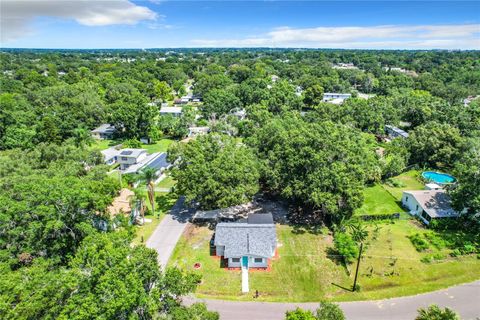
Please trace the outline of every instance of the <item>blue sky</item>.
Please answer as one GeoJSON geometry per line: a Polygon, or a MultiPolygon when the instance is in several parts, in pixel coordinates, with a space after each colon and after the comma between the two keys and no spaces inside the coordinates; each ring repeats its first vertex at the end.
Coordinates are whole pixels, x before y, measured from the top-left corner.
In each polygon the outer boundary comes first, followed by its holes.
{"type": "Polygon", "coordinates": [[[287,47],[340,48],[423,49],[480,49],[480,1],[439,1],[433,2],[411,1],[239,1],[165,1],[151,0],[139,1],[117,0],[87,1],[57,0],[1,0],[1,47],[51,48],[151,48],[174,47],[287,47]]]}

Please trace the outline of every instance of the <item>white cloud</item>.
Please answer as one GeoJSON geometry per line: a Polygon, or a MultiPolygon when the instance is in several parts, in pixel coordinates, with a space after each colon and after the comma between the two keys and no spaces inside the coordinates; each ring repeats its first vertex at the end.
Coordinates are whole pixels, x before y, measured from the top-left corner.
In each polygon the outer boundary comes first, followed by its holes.
{"type": "Polygon", "coordinates": [[[156,20],[158,15],[147,7],[137,5],[127,0],[97,0],[93,1],[83,0],[76,0],[72,1],[64,0],[0,0],[1,40],[3,42],[10,41],[29,34],[33,32],[30,27],[30,23],[37,17],[52,17],[64,19],[72,19],[83,25],[90,26],[101,26],[121,24],[133,25],[143,20],[156,20]]]}
{"type": "Polygon", "coordinates": [[[363,27],[331,27],[303,28],[299,29],[287,27],[277,28],[261,36],[241,39],[196,39],[191,42],[194,46],[209,47],[300,47],[323,48],[377,48],[410,49],[480,49],[480,24],[464,24],[460,25],[426,25],[408,26],[394,25],[363,27]]]}

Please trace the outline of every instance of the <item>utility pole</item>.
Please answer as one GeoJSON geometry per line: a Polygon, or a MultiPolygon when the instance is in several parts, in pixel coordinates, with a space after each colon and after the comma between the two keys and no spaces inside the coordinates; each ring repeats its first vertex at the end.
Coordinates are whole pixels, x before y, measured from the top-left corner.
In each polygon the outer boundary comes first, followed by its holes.
{"type": "Polygon", "coordinates": [[[361,242],[360,245],[359,253],[357,263],[355,275],[354,282],[353,286],[352,291],[356,291],[356,287],[358,272],[361,258],[363,247],[363,242],[361,242]]]}

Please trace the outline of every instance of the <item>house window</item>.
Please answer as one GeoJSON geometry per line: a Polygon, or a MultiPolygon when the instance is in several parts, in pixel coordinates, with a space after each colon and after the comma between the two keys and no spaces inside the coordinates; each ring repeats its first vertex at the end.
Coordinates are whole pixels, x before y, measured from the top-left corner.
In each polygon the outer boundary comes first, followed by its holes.
{"type": "Polygon", "coordinates": [[[240,258],[233,258],[231,259],[232,263],[240,263],[240,258]]]}
{"type": "Polygon", "coordinates": [[[122,161],[126,161],[129,159],[126,157],[121,157],[122,161]]]}
{"type": "Polygon", "coordinates": [[[254,263],[263,263],[263,258],[254,258],[254,263]]]}
{"type": "Polygon", "coordinates": [[[416,211],[418,211],[419,207],[420,206],[416,205],[416,211]]]}
{"type": "Polygon", "coordinates": [[[405,201],[408,202],[408,196],[406,196],[405,201]]]}

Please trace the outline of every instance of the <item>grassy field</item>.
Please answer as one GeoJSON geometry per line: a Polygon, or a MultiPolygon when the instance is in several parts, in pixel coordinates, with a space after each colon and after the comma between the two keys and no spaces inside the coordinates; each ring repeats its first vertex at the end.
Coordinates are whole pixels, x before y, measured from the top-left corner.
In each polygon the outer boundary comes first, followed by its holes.
{"type": "Polygon", "coordinates": [[[404,210],[393,196],[380,184],[376,184],[376,185],[365,188],[364,193],[364,202],[362,206],[355,211],[355,215],[374,215],[391,214],[395,213],[404,212],[404,210]]]}
{"type": "Polygon", "coordinates": [[[418,177],[420,175],[420,171],[415,170],[411,170],[393,178],[394,179],[399,181],[404,185],[401,187],[392,187],[385,184],[384,187],[389,193],[399,201],[400,201],[402,196],[402,192],[406,190],[420,190],[424,189],[424,185],[418,177]]]}
{"type": "Polygon", "coordinates": [[[93,143],[90,147],[93,150],[104,150],[121,143],[121,141],[115,140],[103,140],[95,139],[93,143]]]}
{"type": "Polygon", "coordinates": [[[170,176],[168,175],[156,185],[156,187],[161,188],[172,188],[176,183],[176,181],[170,176]]]}
{"type": "Polygon", "coordinates": [[[173,140],[169,139],[162,139],[153,144],[142,144],[141,148],[146,149],[148,153],[162,152],[166,152],[167,151],[169,146],[173,143],[173,140]]]}
{"type": "MultiPolygon", "coordinates": [[[[171,143],[173,143],[174,140],[166,138],[160,140],[153,144],[143,144],[142,143],[141,148],[146,149],[148,153],[161,152],[166,152],[171,143]]],[[[123,143],[119,140],[95,140],[93,144],[89,147],[93,150],[104,150],[108,148],[123,143]]]]}
{"type": "MultiPolygon", "coordinates": [[[[409,234],[428,231],[415,224],[415,220],[400,220],[393,224],[388,223],[382,224],[377,228],[371,225],[370,243],[366,249],[360,267],[358,282],[361,288],[360,292],[349,292],[353,282],[353,272],[349,272],[337,259],[331,249],[332,241],[331,235],[299,233],[289,226],[277,226],[277,235],[279,243],[279,257],[273,261],[271,271],[250,271],[250,290],[259,290],[261,301],[319,301],[323,299],[338,301],[380,299],[425,292],[480,278],[480,260],[473,256],[458,258],[448,258],[444,261],[433,263],[423,263],[419,260],[430,252],[418,253],[407,237],[409,234]]],[[[231,271],[220,268],[220,261],[209,254],[209,241],[213,232],[207,228],[191,226],[184,234],[176,247],[170,263],[201,274],[203,279],[197,290],[198,297],[243,300],[253,300],[252,294],[240,294],[241,278],[240,271],[231,271]],[[193,266],[198,261],[203,266],[196,271],[193,266]]],[[[354,271],[355,263],[347,268],[354,271]]]]}

